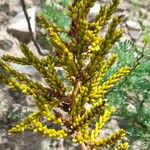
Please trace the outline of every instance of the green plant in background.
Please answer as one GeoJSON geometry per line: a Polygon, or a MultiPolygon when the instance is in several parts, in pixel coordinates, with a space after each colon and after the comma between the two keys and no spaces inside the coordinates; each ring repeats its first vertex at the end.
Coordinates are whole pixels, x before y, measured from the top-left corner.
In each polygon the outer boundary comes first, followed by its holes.
{"type": "Polygon", "coordinates": [[[138,46],[130,40],[121,41],[116,44],[112,50],[112,52],[113,52],[117,53],[120,61],[116,64],[114,68],[109,70],[108,74],[112,73],[120,67],[126,65],[130,66],[131,70],[130,75],[120,82],[107,96],[108,99],[112,99],[113,100],[109,102],[116,106],[116,104],[120,113],[114,114],[123,118],[122,122],[127,122],[123,125],[126,130],[127,130],[129,139],[130,138],[131,143],[137,139],[143,140],[148,148],[150,139],[150,108],[149,110],[150,102],[150,50],[149,52],[150,46],[150,36],[149,27],[144,26],[142,22],[140,21],[139,21],[141,28],[143,41],[142,42],[143,46],[138,46]]]}
{"type": "Polygon", "coordinates": [[[141,38],[138,42],[137,44],[131,40],[119,41],[111,51],[117,53],[120,61],[116,64],[114,68],[109,70],[108,74],[112,73],[119,67],[126,65],[130,66],[132,71],[131,70],[130,75],[117,85],[107,96],[108,99],[112,99],[111,104],[117,106],[120,113],[114,114],[120,117],[122,117],[122,122],[125,122],[125,124],[121,126],[124,127],[126,130],[128,134],[127,135],[130,140],[130,144],[136,140],[139,140],[144,141],[145,146],[145,150],[150,148],[150,142],[149,144],[150,138],[150,108],[149,110],[150,102],[150,79],[149,81],[150,73],[150,37],[150,27],[144,25],[142,20],[146,19],[146,17],[140,10],[140,5],[141,1],[136,0],[136,1],[132,0],[133,4],[132,7],[134,12],[139,15],[138,21],[141,28],[141,32],[142,34],[141,38]]]}
{"type": "Polygon", "coordinates": [[[58,1],[52,1],[50,5],[43,5],[43,7],[41,13],[43,15],[46,17],[47,17],[48,21],[51,23],[53,23],[59,27],[59,28],[64,29],[68,29],[70,27],[71,19],[68,17],[67,12],[67,6],[69,5],[69,1],[64,1],[66,0],[62,1],[61,2],[61,3],[56,2],[58,1]]]}
{"type": "Polygon", "coordinates": [[[114,111],[114,108],[108,105],[106,98],[107,94],[114,85],[124,76],[129,73],[129,68],[125,66],[121,67],[114,73],[105,78],[106,73],[113,65],[116,61],[117,58],[115,54],[108,55],[110,50],[116,41],[118,41],[124,32],[116,27],[122,22],[122,16],[112,16],[114,12],[117,8],[120,0],[113,0],[108,4],[102,5],[98,15],[93,22],[88,22],[87,17],[88,13],[95,2],[95,0],[74,0],[71,6],[70,4],[68,14],[71,19],[70,29],[63,29],[58,27],[54,24],[49,22],[44,16],[37,17],[40,25],[46,30],[49,41],[55,48],[55,55],[49,55],[45,58],[39,58],[33,54],[25,44],[19,44],[24,57],[20,58],[8,55],[4,55],[0,60],[0,68],[4,71],[0,73],[0,80],[7,84],[10,88],[21,91],[27,95],[32,95],[35,101],[38,110],[30,115],[13,128],[8,131],[13,134],[21,133],[27,129],[40,134],[48,138],[71,138],[73,142],[80,144],[84,150],[84,148],[92,149],[97,148],[112,148],[116,150],[124,150],[128,149],[128,144],[122,140],[125,135],[125,131],[121,129],[112,133],[111,135],[102,138],[98,137],[102,129],[114,111]],[[45,82],[42,84],[36,81],[31,80],[27,75],[17,72],[5,62],[11,62],[24,65],[31,65],[36,68],[45,82]],[[57,67],[62,67],[65,77],[63,80],[58,76],[57,67]],[[60,33],[66,33],[70,40],[64,41],[60,38],[60,33]],[[103,36],[100,35],[103,25],[108,27],[107,33],[103,36]],[[52,128],[48,126],[49,122],[59,125],[59,129],[52,128]],[[107,22],[111,19],[110,23],[107,22]]]}
{"type": "MultiPolygon", "coordinates": [[[[52,0],[51,3],[52,4],[47,5],[43,4],[41,12],[40,11],[39,15],[43,15],[48,19],[49,23],[53,23],[58,27],[63,30],[68,30],[70,27],[71,22],[71,18],[67,15],[67,8],[69,4],[70,1],[71,3],[71,0],[52,0]]],[[[52,43],[49,43],[48,38],[45,34],[40,34],[39,39],[38,37],[38,42],[43,44],[44,43],[49,46],[52,43]]],[[[64,32],[62,33],[63,32],[59,33],[60,38],[65,41],[68,41],[69,39],[68,35],[66,35],[68,34],[64,32]]]]}

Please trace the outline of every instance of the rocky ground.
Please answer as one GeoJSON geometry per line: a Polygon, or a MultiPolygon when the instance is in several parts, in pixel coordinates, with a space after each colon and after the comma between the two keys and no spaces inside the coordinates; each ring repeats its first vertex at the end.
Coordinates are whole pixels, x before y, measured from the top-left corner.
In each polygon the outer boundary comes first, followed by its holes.
{"type": "MultiPolygon", "coordinates": [[[[31,97],[26,97],[24,94],[12,91],[8,87],[1,83],[0,84],[0,150],[54,150],[58,149],[61,150],[66,149],[70,150],[79,148],[75,145],[71,145],[69,141],[59,141],[59,142],[51,140],[43,139],[42,137],[35,135],[31,133],[27,133],[13,137],[8,135],[7,130],[12,126],[19,120],[23,118],[29,113],[35,110],[34,104],[31,97]]],[[[17,56],[22,55],[19,49],[19,42],[20,38],[18,39],[11,34],[14,33],[9,30],[10,24],[11,26],[10,20],[16,16],[18,12],[22,10],[19,0],[1,0],[0,3],[0,56],[5,54],[9,54],[17,56]]],[[[144,25],[150,25],[150,10],[150,0],[145,1],[139,5],[140,9],[136,11],[137,10],[135,5],[131,5],[131,0],[122,0],[118,12],[125,15],[125,19],[122,25],[125,30],[125,34],[124,39],[131,39],[135,41],[135,42],[139,44],[141,37],[141,33],[139,24],[137,22],[141,14],[143,15],[143,21],[144,25]]],[[[12,64],[13,67],[19,71],[26,73],[32,77],[36,78],[37,80],[41,80],[37,72],[31,66],[25,67],[21,67],[17,65],[12,64]]],[[[39,9],[43,0],[26,0],[27,8],[31,8],[35,7],[39,9]]],[[[142,142],[137,140],[135,145],[133,142],[132,149],[135,150],[145,150],[142,142]]],[[[120,127],[119,126],[116,120],[117,119],[113,119],[109,124],[109,129],[105,132],[110,132],[110,125],[113,129],[114,125],[116,129],[120,127]]],[[[29,46],[35,53],[41,57],[37,52],[32,42],[29,42],[29,46]]],[[[99,4],[98,1],[91,13],[93,16],[97,11],[99,4]]],[[[25,38],[23,37],[27,36],[20,31],[19,30],[21,37],[25,38]]],[[[43,50],[42,53],[46,53],[46,50],[43,50]]],[[[106,2],[106,0],[102,0],[101,2],[106,2]]],[[[51,2],[47,0],[46,3],[51,2]]],[[[22,26],[23,24],[19,25],[22,26]]],[[[33,14],[34,16],[34,11],[33,14]]],[[[36,33],[36,28],[35,31],[36,33]]]]}

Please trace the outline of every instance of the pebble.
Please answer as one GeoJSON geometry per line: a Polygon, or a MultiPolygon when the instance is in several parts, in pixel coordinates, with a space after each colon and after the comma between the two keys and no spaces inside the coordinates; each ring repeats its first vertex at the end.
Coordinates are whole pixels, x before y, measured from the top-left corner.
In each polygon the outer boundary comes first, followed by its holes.
{"type": "Polygon", "coordinates": [[[29,75],[33,75],[37,74],[37,70],[33,67],[29,65],[25,66],[20,65],[18,64],[10,63],[12,68],[13,68],[17,71],[21,73],[28,74],[29,75]]]}
{"type": "Polygon", "coordinates": [[[100,7],[100,3],[98,2],[96,2],[92,8],[91,8],[89,13],[92,15],[95,15],[99,13],[100,7]]]}
{"type": "Polygon", "coordinates": [[[12,48],[13,44],[13,42],[7,39],[2,39],[4,40],[0,40],[0,49],[4,50],[8,50],[12,48]]]}
{"type": "Polygon", "coordinates": [[[88,20],[90,20],[90,21],[94,19],[97,14],[99,13],[100,7],[100,3],[98,2],[96,2],[92,8],[91,8],[89,13],[88,16],[88,20]]]}
{"type": "Polygon", "coordinates": [[[129,30],[130,37],[134,40],[135,40],[135,41],[139,39],[141,35],[141,32],[137,30],[129,30]]]}
{"type": "Polygon", "coordinates": [[[129,10],[129,6],[130,7],[127,1],[122,1],[124,2],[121,2],[118,8],[119,10],[124,11],[129,10]]]}
{"type": "Polygon", "coordinates": [[[140,30],[141,29],[139,23],[135,21],[131,20],[127,20],[126,23],[127,27],[129,27],[131,29],[136,30],[140,30]]]}

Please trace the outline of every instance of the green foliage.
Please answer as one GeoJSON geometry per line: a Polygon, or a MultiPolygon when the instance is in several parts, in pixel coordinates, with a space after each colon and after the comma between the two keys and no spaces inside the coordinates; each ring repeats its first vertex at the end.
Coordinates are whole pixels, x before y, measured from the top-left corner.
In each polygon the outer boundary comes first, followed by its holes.
{"type": "Polygon", "coordinates": [[[62,10],[59,8],[58,8],[53,4],[49,5],[45,5],[43,8],[42,13],[47,17],[49,22],[51,23],[55,23],[59,28],[68,29],[70,25],[71,21],[69,17],[67,16],[65,11],[62,9],[62,10]]]}
{"type": "Polygon", "coordinates": [[[119,58],[119,60],[114,69],[110,69],[108,73],[108,74],[113,72],[119,67],[124,65],[128,65],[129,66],[133,69],[128,77],[123,80],[125,81],[120,82],[108,95],[109,99],[111,99],[110,103],[118,107],[118,112],[114,115],[120,115],[118,116],[122,118],[122,122],[126,123],[122,126],[127,130],[128,134],[128,138],[129,138],[131,143],[135,141],[137,139],[144,141],[146,146],[146,150],[150,148],[150,142],[149,144],[150,138],[150,27],[143,24],[143,19],[145,19],[145,15],[143,15],[140,11],[140,3],[142,3],[142,1],[136,0],[131,0],[132,4],[131,6],[134,11],[139,15],[138,21],[141,28],[142,35],[141,39],[137,41],[142,43],[135,43],[130,40],[121,41],[117,43],[115,47],[111,50],[117,53],[119,58]]]}
{"type": "MultiPolygon", "coordinates": [[[[54,23],[56,25],[60,28],[65,30],[69,30],[71,22],[71,18],[69,16],[68,18],[67,11],[67,7],[69,4],[70,0],[63,0],[59,1],[52,1],[50,5],[46,5],[44,4],[41,12],[39,13],[45,16],[48,20],[50,23],[54,23]]],[[[69,38],[66,33],[59,33],[60,36],[62,40],[67,41],[69,40],[69,38]]]]}
{"type": "MultiPolygon", "coordinates": [[[[116,106],[117,104],[119,110],[115,115],[122,117],[122,122],[125,122],[124,123],[123,127],[127,130],[128,134],[128,138],[129,138],[131,143],[135,141],[137,139],[145,142],[146,148],[147,149],[149,149],[150,145],[149,140],[150,142],[150,107],[149,109],[150,103],[150,27],[146,26],[143,24],[143,20],[145,16],[139,12],[140,16],[138,21],[141,28],[142,35],[141,40],[137,41],[142,43],[141,44],[132,42],[131,40],[127,40],[118,42],[114,48],[113,47],[112,51],[117,53],[119,58],[119,62],[118,62],[113,70],[111,68],[108,73],[108,74],[113,72],[119,67],[126,64],[132,68],[133,69],[130,74],[111,91],[108,96],[111,100],[110,103],[116,106]]],[[[134,10],[138,13],[139,8],[140,8],[138,0],[135,1],[133,0],[134,5],[132,5],[134,10]]]]}
{"type": "MultiPolygon", "coordinates": [[[[127,65],[134,69],[133,70],[129,76],[127,77],[121,82],[110,92],[108,96],[111,100],[110,103],[116,106],[117,105],[119,110],[116,114],[123,118],[122,122],[125,122],[124,128],[128,131],[128,137],[132,140],[129,142],[135,141],[135,139],[139,139],[146,142],[148,146],[150,138],[150,107],[149,109],[150,103],[150,54],[149,47],[148,43],[150,42],[148,39],[146,46],[143,47],[143,49],[132,42],[133,41],[128,40],[124,40],[126,41],[121,41],[117,43],[115,47],[111,51],[115,51],[118,55],[120,61],[116,64],[116,70],[118,67],[122,66],[127,65]]],[[[111,69],[109,69],[110,73],[115,71],[111,69]]]]}

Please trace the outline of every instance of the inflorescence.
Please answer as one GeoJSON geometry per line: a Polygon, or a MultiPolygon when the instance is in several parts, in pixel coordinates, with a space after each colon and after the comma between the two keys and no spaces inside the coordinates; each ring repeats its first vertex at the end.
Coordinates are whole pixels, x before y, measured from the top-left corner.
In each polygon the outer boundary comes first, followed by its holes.
{"type": "Polygon", "coordinates": [[[38,16],[37,19],[42,28],[46,29],[49,41],[55,49],[55,55],[49,55],[45,58],[39,58],[28,48],[26,44],[21,43],[20,48],[25,57],[16,57],[8,55],[2,56],[0,60],[0,67],[6,74],[0,73],[0,80],[7,84],[10,88],[21,91],[27,95],[30,95],[34,98],[38,111],[31,114],[16,126],[8,131],[13,134],[20,133],[26,130],[30,130],[40,134],[48,138],[66,138],[71,137],[72,141],[83,145],[83,143],[91,149],[98,147],[109,147],[114,148],[114,150],[128,150],[128,144],[119,142],[125,135],[125,131],[121,129],[108,136],[101,138],[99,136],[101,131],[112,114],[116,110],[112,107],[108,106],[105,96],[118,81],[127,74],[129,73],[129,69],[127,66],[123,67],[104,81],[104,77],[109,69],[116,61],[117,57],[115,54],[107,55],[111,47],[119,40],[123,33],[123,30],[116,27],[122,22],[122,16],[112,16],[119,4],[119,0],[112,0],[108,5],[101,5],[99,13],[94,20],[90,21],[87,18],[90,9],[94,4],[96,0],[74,0],[71,6],[70,4],[68,14],[72,20],[70,27],[67,31],[65,31],[70,39],[68,42],[64,42],[60,37],[60,32],[64,32],[55,25],[51,23],[43,16],[38,16]],[[11,62],[23,65],[32,65],[39,73],[44,80],[46,84],[44,85],[36,81],[31,80],[28,76],[15,70],[6,62],[11,62]],[[65,80],[62,81],[57,74],[56,67],[62,67],[65,75],[65,80]],[[48,127],[45,122],[52,122],[59,125],[62,128],[58,130],[48,127]],[[101,35],[102,29],[106,24],[108,28],[107,32],[104,37],[101,35]],[[63,116],[62,111],[63,111],[68,115],[63,116]],[[66,83],[70,83],[67,86],[66,83]]]}

